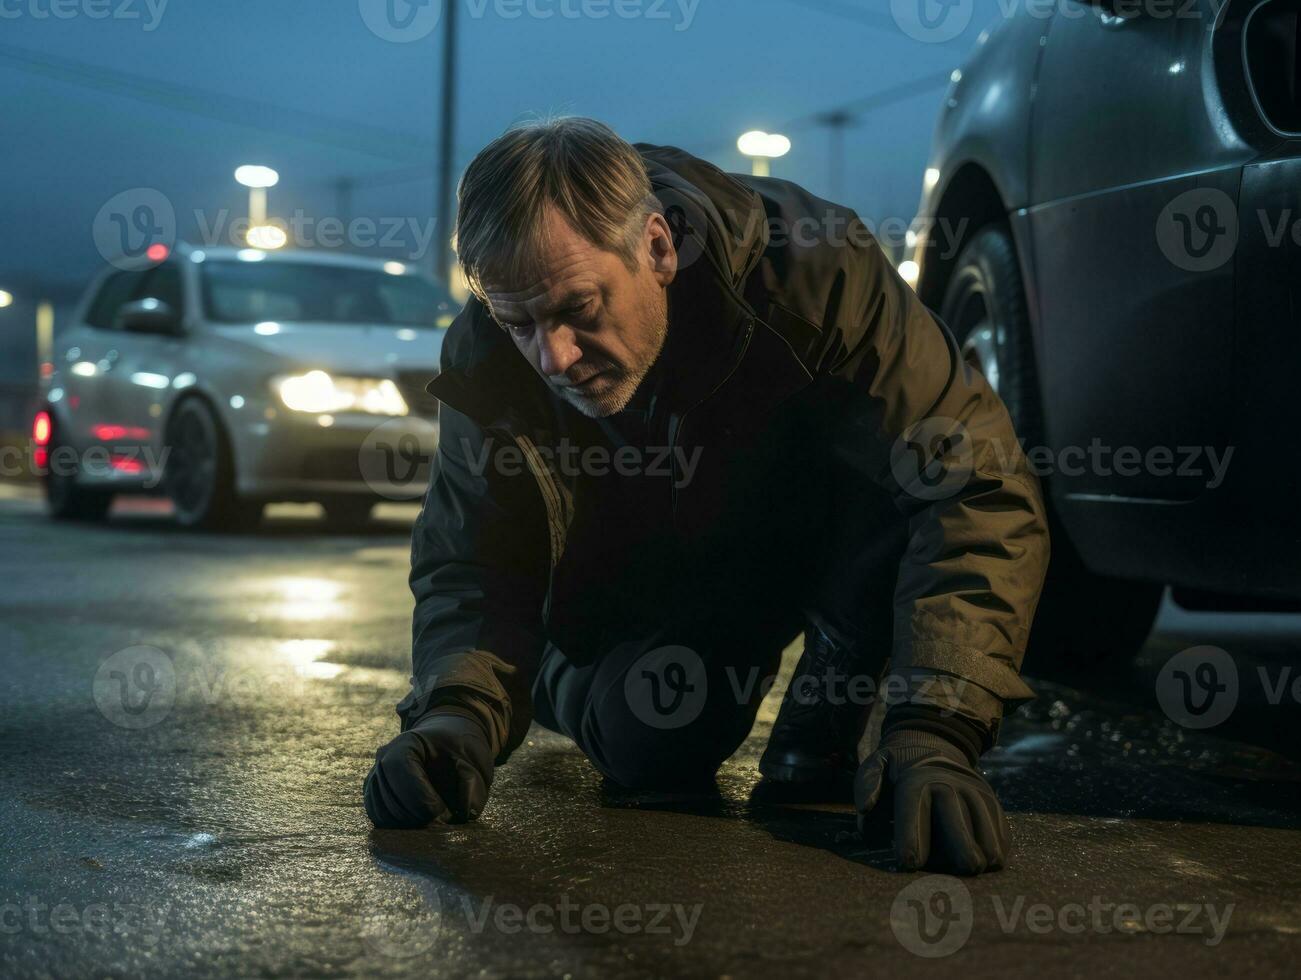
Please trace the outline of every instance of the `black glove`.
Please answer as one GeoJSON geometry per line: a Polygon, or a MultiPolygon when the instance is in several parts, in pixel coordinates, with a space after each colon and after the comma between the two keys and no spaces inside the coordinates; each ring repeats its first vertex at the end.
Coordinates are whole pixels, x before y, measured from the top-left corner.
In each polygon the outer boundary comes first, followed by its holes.
{"type": "Polygon", "coordinates": [[[437,708],[376,752],[375,763],[364,784],[365,807],[370,818],[377,828],[422,828],[434,822],[463,822],[477,818],[487,801],[494,770],[494,758],[487,732],[472,711],[448,706],[437,708]]]}
{"type": "Polygon", "coordinates": [[[1002,868],[1010,853],[1010,829],[998,799],[961,746],[933,732],[897,727],[888,729],[879,748],[862,762],[855,778],[855,797],[860,833],[882,797],[888,774],[892,799],[894,852],[904,870],[930,869],[969,875],[1002,868]]]}

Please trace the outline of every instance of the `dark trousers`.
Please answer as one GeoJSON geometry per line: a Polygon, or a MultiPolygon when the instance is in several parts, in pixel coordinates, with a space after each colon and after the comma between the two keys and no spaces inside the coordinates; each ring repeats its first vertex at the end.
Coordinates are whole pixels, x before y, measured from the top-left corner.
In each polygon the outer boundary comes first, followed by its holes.
{"type": "Polygon", "coordinates": [[[808,536],[809,553],[790,565],[796,574],[772,574],[765,582],[782,581],[781,589],[759,588],[748,590],[749,599],[720,603],[686,621],[658,627],[616,644],[588,665],[573,665],[554,644],[546,647],[533,690],[535,720],[542,726],[570,737],[603,775],[628,788],[664,788],[708,781],[746,738],[780,664],[781,652],[806,626],[814,626],[862,651],[856,670],[878,676],[888,659],[892,636],[894,590],[907,529],[887,498],[871,494],[859,497],[851,507],[829,509],[825,530],[808,536]]]}

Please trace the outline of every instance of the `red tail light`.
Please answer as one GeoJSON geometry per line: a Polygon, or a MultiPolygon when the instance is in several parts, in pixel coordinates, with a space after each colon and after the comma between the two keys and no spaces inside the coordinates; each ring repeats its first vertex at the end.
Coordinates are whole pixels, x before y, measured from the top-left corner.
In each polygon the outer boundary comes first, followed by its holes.
{"type": "Polygon", "coordinates": [[[32,437],[34,445],[33,462],[38,469],[44,469],[48,462],[48,450],[52,429],[51,419],[48,412],[42,411],[37,413],[33,422],[32,437]]]}

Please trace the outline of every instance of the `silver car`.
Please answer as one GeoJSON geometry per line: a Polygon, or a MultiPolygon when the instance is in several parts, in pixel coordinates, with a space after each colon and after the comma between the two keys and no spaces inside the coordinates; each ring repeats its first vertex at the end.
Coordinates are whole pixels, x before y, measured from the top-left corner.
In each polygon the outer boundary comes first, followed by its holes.
{"type": "Polygon", "coordinates": [[[405,265],[344,255],[180,247],[140,269],[109,269],[90,286],[71,329],[61,332],[34,430],[35,451],[53,518],[102,520],[116,493],[166,492],[182,525],[215,529],[246,528],[257,521],[267,501],[318,501],[336,525],[361,525],[379,500],[416,499],[423,493],[438,435],[437,404],[424,387],[436,375],[444,331],[457,309],[435,282],[405,265]]]}

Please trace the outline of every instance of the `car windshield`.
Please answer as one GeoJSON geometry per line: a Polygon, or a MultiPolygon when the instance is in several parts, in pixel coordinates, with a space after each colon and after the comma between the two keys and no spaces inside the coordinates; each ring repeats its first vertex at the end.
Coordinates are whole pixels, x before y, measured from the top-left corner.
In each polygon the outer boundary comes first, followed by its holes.
{"type": "Polygon", "coordinates": [[[450,298],[431,281],[416,275],[319,263],[284,261],[257,262],[210,260],[201,265],[205,314],[210,321],[229,323],[265,321],[392,324],[413,327],[433,327],[445,324],[454,311],[450,298]]]}

